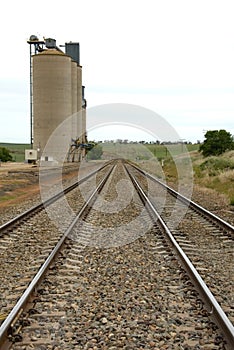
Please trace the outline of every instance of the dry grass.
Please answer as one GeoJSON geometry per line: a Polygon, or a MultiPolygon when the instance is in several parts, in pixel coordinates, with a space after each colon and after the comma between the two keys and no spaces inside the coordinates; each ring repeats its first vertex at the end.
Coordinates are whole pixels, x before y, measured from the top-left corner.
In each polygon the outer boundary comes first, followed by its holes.
{"type": "Polygon", "coordinates": [[[232,184],[234,188],[234,170],[232,169],[233,170],[228,170],[218,175],[218,177],[221,183],[228,183],[226,182],[232,183],[232,184]]]}
{"type": "MultiPolygon", "coordinates": [[[[211,194],[217,193],[223,197],[224,201],[228,204],[234,205],[234,151],[229,151],[218,157],[208,157],[204,158],[199,152],[193,151],[191,154],[191,159],[193,167],[194,175],[193,182],[197,185],[201,187],[203,191],[206,191],[211,194]]],[[[177,183],[177,174],[175,165],[172,159],[168,159],[165,163],[163,170],[166,178],[168,182],[177,183]]]]}
{"type": "Polygon", "coordinates": [[[193,164],[194,172],[195,176],[194,177],[195,183],[201,186],[206,188],[211,189],[225,196],[230,204],[234,206],[234,151],[229,151],[218,157],[209,157],[203,158],[200,154],[200,157],[196,157],[196,159],[193,164]]]}

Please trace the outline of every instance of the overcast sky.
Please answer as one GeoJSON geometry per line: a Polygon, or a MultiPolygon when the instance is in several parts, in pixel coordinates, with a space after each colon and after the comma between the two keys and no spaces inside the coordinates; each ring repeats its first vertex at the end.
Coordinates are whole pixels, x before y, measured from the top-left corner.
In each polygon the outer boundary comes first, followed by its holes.
{"type": "MultiPolygon", "coordinates": [[[[1,2],[1,22],[0,109],[0,142],[30,142],[29,89],[29,46],[26,42],[32,33],[40,38],[47,37],[55,38],[58,45],[71,41],[80,42],[81,64],[83,68],[83,83],[86,87],[86,95],[88,107],[110,103],[126,103],[138,105],[153,110],[173,126],[182,139],[190,141],[203,140],[205,130],[224,129],[234,134],[233,116],[234,112],[234,36],[233,1],[225,0],[120,0],[84,0],[48,1],[41,0],[37,2],[23,0],[13,1],[1,2]]],[[[96,138],[113,138],[108,127],[95,134],[96,138]]],[[[120,134],[117,127],[116,138],[132,138],[135,136],[120,134]]]]}

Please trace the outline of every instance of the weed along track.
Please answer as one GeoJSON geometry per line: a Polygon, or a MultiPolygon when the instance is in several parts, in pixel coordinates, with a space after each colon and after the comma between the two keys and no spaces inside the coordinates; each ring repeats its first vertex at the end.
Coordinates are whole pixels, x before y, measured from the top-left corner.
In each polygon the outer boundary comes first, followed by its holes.
{"type": "MultiPolygon", "coordinates": [[[[6,286],[1,289],[3,312],[6,316],[1,325],[0,332],[2,348],[18,350],[38,349],[109,349],[231,349],[234,344],[233,316],[231,304],[231,282],[230,270],[233,266],[230,258],[233,247],[233,229],[231,225],[209,219],[209,222],[196,211],[182,198],[180,205],[166,192],[164,206],[162,199],[164,188],[151,177],[147,177],[137,168],[122,160],[111,161],[96,177],[97,183],[95,191],[91,190],[90,179],[84,182],[82,190],[78,185],[69,193],[67,201],[73,209],[72,219],[67,222],[64,216],[64,228],[59,234],[57,228],[43,217],[43,211],[27,221],[35,233],[30,236],[31,230],[24,225],[19,226],[16,230],[5,234],[0,238],[5,246],[2,263],[6,286]],[[220,258],[226,266],[222,270],[218,257],[208,259],[209,253],[206,245],[202,246],[202,231],[207,239],[207,245],[220,250],[220,258]],[[188,212],[177,226],[173,227],[170,217],[169,209],[188,212]],[[8,250],[11,243],[11,264],[7,263],[8,250]],[[21,262],[22,270],[14,264],[16,260],[21,262]],[[46,225],[45,234],[41,233],[40,242],[38,235],[46,225]],[[213,272],[214,279],[209,286],[209,281],[213,272]],[[189,230],[189,219],[194,230],[189,230]],[[17,242],[19,249],[14,251],[17,242]],[[19,254],[22,250],[27,253],[19,254]],[[30,251],[34,251],[30,258],[30,251]]],[[[59,200],[49,206],[55,211],[62,212],[59,200]]]]}

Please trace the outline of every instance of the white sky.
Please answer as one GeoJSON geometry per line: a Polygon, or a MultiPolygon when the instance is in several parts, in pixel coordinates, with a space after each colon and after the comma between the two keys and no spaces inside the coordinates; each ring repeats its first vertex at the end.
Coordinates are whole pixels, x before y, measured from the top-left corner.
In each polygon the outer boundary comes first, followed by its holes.
{"type": "MultiPolygon", "coordinates": [[[[88,107],[109,103],[124,103],[135,104],[153,110],[167,120],[176,130],[182,139],[195,142],[204,138],[204,130],[225,129],[234,134],[233,116],[234,112],[234,26],[233,13],[234,3],[230,0],[120,0],[116,1],[98,0],[68,0],[64,2],[41,0],[37,2],[23,0],[19,1],[7,1],[0,4],[1,53],[0,78],[0,142],[30,142],[29,90],[29,46],[26,41],[33,33],[41,39],[45,37],[55,38],[58,45],[71,41],[80,42],[81,54],[81,64],[83,68],[83,83],[86,87],[86,95],[88,107]]],[[[100,139],[113,138],[103,128],[96,137],[100,139]]],[[[117,134],[116,138],[134,138],[117,134]]]]}

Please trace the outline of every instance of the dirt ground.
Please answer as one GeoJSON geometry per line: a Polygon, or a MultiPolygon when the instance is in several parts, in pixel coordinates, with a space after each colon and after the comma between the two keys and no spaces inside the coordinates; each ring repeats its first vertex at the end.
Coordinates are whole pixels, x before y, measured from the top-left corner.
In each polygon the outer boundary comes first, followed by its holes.
{"type": "Polygon", "coordinates": [[[22,201],[27,200],[27,198],[31,198],[39,193],[38,178],[38,167],[34,165],[30,164],[18,163],[10,163],[1,163],[0,168],[0,208],[12,206],[22,201]]]}
{"type": "Polygon", "coordinates": [[[5,163],[1,162],[0,165],[0,174],[5,173],[9,172],[7,171],[18,170],[31,170],[39,167],[36,165],[26,163],[18,162],[7,162],[5,163]]]}
{"type": "MultiPolygon", "coordinates": [[[[61,168],[58,166],[40,167],[36,165],[24,163],[11,162],[3,163],[0,163],[0,208],[1,212],[5,208],[12,207],[40,195],[39,178],[43,172],[48,172],[48,180],[51,185],[61,181],[61,168]],[[57,168],[57,174],[55,173],[57,168]]],[[[102,165],[103,161],[90,161],[85,163],[79,167],[77,163],[68,163],[64,164],[63,168],[62,181],[71,180],[78,177],[78,172],[81,177],[86,174],[87,170],[92,171],[102,165]]]]}
{"type": "MultiPolygon", "coordinates": [[[[1,163],[0,170],[0,207],[1,209],[13,206],[18,204],[29,199],[31,199],[35,196],[39,195],[40,191],[39,186],[39,166],[30,164],[18,163],[1,163]]],[[[69,179],[77,175],[77,164],[72,167],[71,165],[71,170],[63,175],[63,179],[69,179]]]]}

